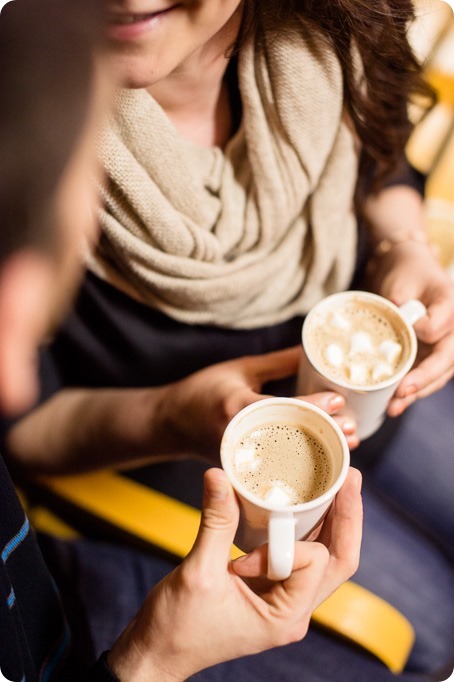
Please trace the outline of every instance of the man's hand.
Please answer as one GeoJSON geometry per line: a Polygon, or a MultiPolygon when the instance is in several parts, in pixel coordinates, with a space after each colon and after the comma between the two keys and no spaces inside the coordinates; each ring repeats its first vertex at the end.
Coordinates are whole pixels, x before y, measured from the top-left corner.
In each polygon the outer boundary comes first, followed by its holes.
{"type": "Polygon", "coordinates": [[[121,681],[136,682],[174,682],[183,680],[200,670],[229,659],[251,654],[302,639],[307,631],[312,611],[356,571],[358,563],[362,528],[361,475],[352,469],[323,524],[315,542],[296,542],[293,573],[285,581],[273,583],[266,580],[266,545],[231,563],[230,552],[239,517],[238,504],[231,486],[222,470],[212,469],[205,474],[205,493],[201,525],[194,547],[183,563],[152,590],[136,617],[111,650],[108,658],[111,668],[121,681]]]}

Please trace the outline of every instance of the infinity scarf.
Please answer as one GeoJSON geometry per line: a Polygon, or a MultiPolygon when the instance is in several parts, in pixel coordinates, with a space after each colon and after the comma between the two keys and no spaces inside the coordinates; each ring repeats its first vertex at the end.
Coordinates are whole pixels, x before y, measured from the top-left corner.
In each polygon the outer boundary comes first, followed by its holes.
{"type": "Polygon", "coordinates": [[[100,143],[101,159],[107,175],[101,219],[102,235],[98,250],[87,258],[90,270],[136,299],[188,324],[215,325],[230,328],[251,328],[275,324],[305,312],[322,297],[347,287],[354,267],[356,244],[356,223],[352,205],[358,164],[352,135],[343,118],[343,84],[340,66],[329,43],[302,26],[301,31],[270,40],[265,47],[248,42],[238,55],[238,80],[242,106],[242,124],[224,149],[200,147],[182,138],[162,109],[146,90],[120,90],[114,113],[100,143]]]}

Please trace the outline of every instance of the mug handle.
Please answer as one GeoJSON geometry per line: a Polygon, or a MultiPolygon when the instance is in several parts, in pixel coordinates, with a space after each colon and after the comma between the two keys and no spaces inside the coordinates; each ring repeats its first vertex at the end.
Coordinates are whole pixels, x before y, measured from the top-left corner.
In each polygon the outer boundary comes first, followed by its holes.
{"type": "Polygon", "coordinates": [[[292,572],[294,559],[295,531],[296,520],[293,515],[286,512],[272,512],[268,522],[268,570],[267,575],[268,579],[275,581],[279,581],[287,579],[292,572]]]}
{"type": "Polygon", "coordinates": [[[420,301],[415,299],[411,299],[399,307],[399,311],[407,323],[412,326],[418,321],[426,315],[427,310],[424,304],[420,301]]]}

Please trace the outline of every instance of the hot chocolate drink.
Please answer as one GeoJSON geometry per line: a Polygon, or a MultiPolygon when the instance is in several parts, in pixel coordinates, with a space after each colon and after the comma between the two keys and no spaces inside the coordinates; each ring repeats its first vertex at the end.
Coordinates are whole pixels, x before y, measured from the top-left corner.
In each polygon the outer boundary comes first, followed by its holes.
{"type": "Polygon", "coordinates": [[[395,314],[373,302],[357,301],[352,298],[339,305],[335,309],[321,310],[311,317],[309,330],[305,337],[307,349],[313,362],[323,374],[336,382],[342,382],[356,386],[373,386],[390,379],[399,371],[408,358],[408,335],[402,323],[395,314]]]}

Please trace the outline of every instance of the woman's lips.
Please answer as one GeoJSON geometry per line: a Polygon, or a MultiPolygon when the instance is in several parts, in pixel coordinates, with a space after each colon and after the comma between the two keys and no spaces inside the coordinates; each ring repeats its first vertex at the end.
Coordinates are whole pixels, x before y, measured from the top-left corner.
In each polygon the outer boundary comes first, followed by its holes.
{"type": "Polygon", "coordinates": [[[166,16],[175,9],[179,5],[175,4],[168,8],[156,12],[136,14],[124,13],[111,15],[107,25],[107,37],[116,41],[128,41],[139,37],[159,23],[166,16]]]}

